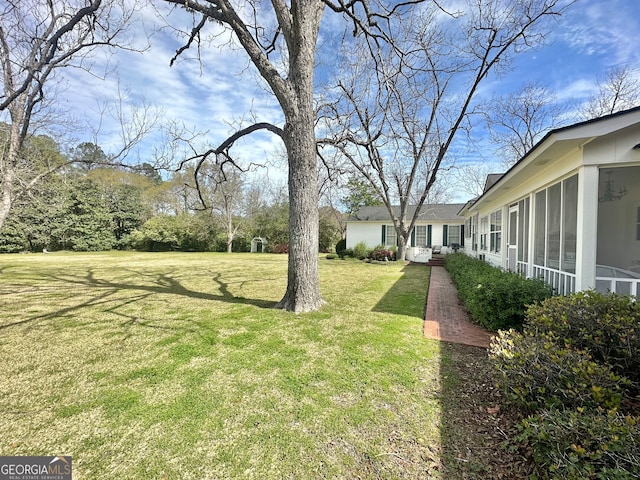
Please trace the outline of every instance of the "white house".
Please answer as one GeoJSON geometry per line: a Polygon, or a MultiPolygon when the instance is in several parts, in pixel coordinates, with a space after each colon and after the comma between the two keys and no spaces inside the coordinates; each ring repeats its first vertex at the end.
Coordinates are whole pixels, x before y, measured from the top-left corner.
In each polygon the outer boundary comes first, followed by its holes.
{"type": "MultiPolygon", "coordinates": [[[[407,251],[407,259],[426,262],[431,258],[433,247],[439,247],[444,252],[448,250],[455,244],[463,246],[465,241],[464,218],[457,213],[463,208],[465,204],[430,204],[422,207],[412,232],[407,251]]],[[[354,215],[348,218],[346,225],[346,248],[352,248],[360,242],[364,242],[369,249],[380,245],[389,246],[397,246],[397,235],[387,208],[383,206],[363,207],[354,215]]],[[[410,207],[406,217],[411,218],[415,211],[415,207],[410,207]]],[[[394,207],[394,215],[399,216],[399,207],[394,207]]]]}
{"type": "Polygon", "coordinates": [[[590,289],[636,295],[640,294],[640,106],[633,109],[551,131],[530,151],[504,175],[489,179],[482,195],[466,204],[458,213],[466,219],[464,251],[501,267],[519,272],[530,277],[543,278],[561,294],[590,289]]]}

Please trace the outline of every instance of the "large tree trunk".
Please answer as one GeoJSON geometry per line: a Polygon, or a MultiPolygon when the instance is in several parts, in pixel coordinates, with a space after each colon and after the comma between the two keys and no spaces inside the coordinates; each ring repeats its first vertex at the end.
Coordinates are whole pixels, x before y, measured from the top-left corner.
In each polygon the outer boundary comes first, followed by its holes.
{"type": "Polygon", "coordinates": [[[319,216],[318,205],[318,177],[316,151],[315,124],[315,112],[313,106],[313,78],[317,35],[323,8],[322,2],[316,1],[310,2],[292,2],[293,33],[292,38],[296,41],[290,43],[289,72],[289,83],[291,90],[286,100],[281,102],[285,116],[284,141],[287,150],[289,167],[288,186],[290,207],[289,212],[289,236],[288,283],[285,295],[276,307],[296,312],[317,310],[324,303],[320,294],[318,263],[319,216]]]}
{"type": "MultiPolygon", "coordinates": [[[[297,312],[317,310],[323,303],[320,295],[318,265],[318,224],[319,220],[318,205],[317,170],[316,166],[314,125],[312,118],[288,123],[285,129],[285,138],[289,159],[289,242],[288,271],[288,283],[285,295],[276,307],[297,312]]],[[[314,114],[311,109],[307,116],[314,114]]]]}
{"type": "MultiPolygon", "coordinates": [[[[320,22],[326,5],[323,0],[295,0],[289,1],[275,0],[271,2],[278,24],[273,46],[280,43],[275,41],[281,35],[287,50],[283,57],[288,64],[288,75],[283,79],[279,58],[277,66],[269,60],[269,45],[265,46],[256,38],[265,34],[259,26],[246,24],[229,1],[165,0],[170,3],[179,4],[231,27],[251,60],[273,91],[284,113],[285,125],[281,132],[287,151],[289,170],[289,230],[288,285],[284,296],[277,307],[296,312],[317,310],[323,303],[320,295],[318,265],[318,177],[316,156],[315,115],[313,106],[315,54],[320,22]]],[[[189,44],[199,33],[200,25],[194,29],[189,44]]]]}

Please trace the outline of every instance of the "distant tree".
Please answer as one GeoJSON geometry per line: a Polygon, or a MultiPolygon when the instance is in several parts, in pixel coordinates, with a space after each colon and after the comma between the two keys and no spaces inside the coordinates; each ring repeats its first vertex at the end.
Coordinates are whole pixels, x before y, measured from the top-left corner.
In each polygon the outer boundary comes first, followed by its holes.
{"type": "Polygon", "coordinates": [[[244,216],[247,223],[246,227],[247,231],[252,232],[256,230],[256,216],[270,200],[268,193],[270,186],[269,180],[265,178],[250,182],[248,184],[245,191],[245,196],[244,216]]]}
{"type": "MultiPolygon", "coordinates": [[[[0,244],[4,245],[0,250],[5,251],[38,251],[52,244],[51,232],[53,228],[52,222],[59,216],[67,198],[68,190],[61,176],[52,176],[46,184],[39,182],[35,183],[28,188],[17,192],[12,200],[12,208],[16,211],[9,215],[5,221],[7,225],[0,230],[0,244]]],[[[52,138],[45,135],[29,136],[25,139],[21,153],[20,172],[19,177],[23,182],[44,171],[57,168],[62,165],[66,164],[67,160],[61,152],[58,145],[52,138]]],[[[0,143],[5,140],[6,124],[0,124],[0,143]]]]}
{"type": "Polygon", "coordinates": [[[580,112],[582,118],[586,120],[596,118],[634,107],[640,106],[640,72],[637,67],[623,66],[612,68],[606,71],[603,77],[598,78],[597,85],[598,92],[591,96],[580,112]]]}
{"type": "Polygon", "coordinates": [[[210,208],[210,203],[203,204],[199,197],[202,195],[208,196],[204,191],[200,192],[194,187],[193,182],[194,175],[193,168],[186,168],[179,171],[173,172],[170,178],[165,183],[163,190],[164,195],[161,201],[162,205],[159,213],[176,215],[183,213],[207,210],[210,208]]]}
{"type": "Polygon", "coordinates": [[[217,228],[210,215],[209,212],[197,212],[190,214],[184,213],[175,217],[175,224],[177,229],[178,243],[178,249],[185,251],[211,251],[216,250],[216,239],[221,233],[217,228]]]}
{"type": "Polygon", "coordinates": [[[101,0],[60,0],[44,2],[40,0],[22,0],[18,2],[4,2],[0,11],[0,113],[9,126],[0,150],[0,230],[8,215],[13,201],[23,192],[30,189],[43,178],[62,166],[58,165],[36,172],[29,169],[29,162],[25,161],[24,144],[33,132],[33,124],[40,120],[46,120],[46,113],[52,111],[48,99],[56,80],[56,73],[60,68],[71,66],[86,68],[92,63],[88,60],[97,47],[118,46],[118,42],[126,33],[135,5],[125,0],[116,0],[105,2],[101,0]]]}
{"type": "Polygon", "coordinates": [[[495,170],[498,168],[494,163],[471,163],[462,165],[456,168],[455,172],[456,182],[456,189],[461,193],[467,194],[471,197],[476,197],[482,195],[488,174],[503,173],[505,172],[495,170]]]}
{"type": "Polygon", "coordinates": [[[107,156],[99,145],[89,142],[83,142],[73,149],[71,153],[71,158],[79,168],[86,170],[90,170],[93,168],[103,167],[108,164],[109,160],[107,156]]]}
{"type": "Polygon", "coordinates": [[[58,225],[65,217],[68,194],[68,188],[62,177],[53,175],[49,177],[46,188],[33,189],[28,195],[22,196],[15,200],[10,214],[7,219],[3,228],[0,232],[0,252],[9,253],[28,251],[34,252],[41,251],[45,248],[52,249],[58,242],[54,235],[55,231],[59,230],[58,225]]]}
{"type": "Polygon", "coordinates": [[[210,198],[207,204],[210,205],[211,213],[215,223],[217,223],[220,230],[224,232],[227,253],[233,252],[233,243],[236,236],[239,232],[245,221],[244,213],[245,201],[245,180],[243,174],[237,170],[230,170],[226,172],[216,165],[207,166],[206,178],[211,181],[207,182],[210,191],[208,194],[210,198]]]}
{"type": "Polygon", "coordinates": [[[338,219],[342,214],[331,207],[325,206],[327,207],[321,207],[319,213],[319,252],[327,252],[331,250],[342,237],[342,227],[338,219]]]}
{"type": "Polygon", "coordinates": [[[140,226],[151,217],[154,208],[148,201],[147,191],[156,187],[146,176],[125,169],[112,167],[108,168],[101,167],[92,169],[86,173],[86,177],[95,183],[111,216],[113,232],[119,248],[125,248],[127,244],[126,240],[128,235],[140,226]]]}
{"type": "Polygon", "coordinates": [[[268,246],[272,248],[278,245],[289,245],[290,240],[289,235],[289,206],[288,197],[281,191],[272,194],[268,201],[263,202],[260,207],[255,209],[253,215],[254,216],[252,237],[261,237],[266,239],[268,246]]]}
{"type": "Polygon", "coordinates": [[[379,206],[384,204],[383,201],[375,189],[367,180],[355,177],[351,177],[348,181],[345,187],[347,194],[341,199],[346,209],[346,214],[353,215],[363,206],[379,206]]]}
{"type": "Polygon", "coordinates": [[[142,225],[150,216],[142,200],[143,196],[141,189],[133,185],[123,184],[117,186],[111,190],[111,194],[107,199],[107,203],[112,222],[114,236],[119,247],[126,247],[126,237],[142,225]]]}
{"type": "Polygon", "coordinates": [[[112,217],[101,191],[95,183],[85,178],[78,178],[67,185],[69,189],[65,207],[60,216],[56,218],[52,229],[53,247],[63,249],[78,251],[96,251],[109,250],[115,246],[116,239],[113,230],[112,217]]]}
{"type": "Polygon", "coordinates": [[[551,129],[559,127],[568,107],[566,103],[558,103],[553,92],[538,82],[524,84],[517,92],[506,95],[495,97],[483,108],[489,129],[491,140],[496,147],[496,155],[502,160],[504,172],[532,149],[537,142],[551,129]]]}
{"type": "Polygon", "coordinates": [[[163,181],[162,177],[157,169],[153,167],[150,163],[144,162],[142,164],[135,168],[135,170],[143,175],[148,178],[150,182],[156,185],[160,185],[163,181]]]}
{"type": "Polygon", "coordinates": [[[131,240],[134,248],[144,251],[167,251],[178,250],[181,243],[180,239],[181,233],[186,230],[183,222],[180,222],[180,216],[164,215],[158,215],[153,217],[146,222],[137,230],[133,232],[131,240]]]}
{"type": "Polygon", "coordinates": [[[182,213],[178,215],[158,215],[151,218],[138,229],[131,234],[131,242],[135,249],[146,251],[208,251],[214,249],[216,233],[211,222],[211,218],[208,214],[202,212],[198,214],[182,213]]]}

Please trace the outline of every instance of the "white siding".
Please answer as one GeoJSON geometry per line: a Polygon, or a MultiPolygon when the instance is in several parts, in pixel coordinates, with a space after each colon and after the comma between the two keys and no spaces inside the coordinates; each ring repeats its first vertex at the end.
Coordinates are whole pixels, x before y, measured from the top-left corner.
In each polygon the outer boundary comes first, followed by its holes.
{"type": "MultiPolygon", "coordinates": [[[[347,222],[346,235],[346,248],[352,248],[360,242],[364,242],[368,248],[373,248],[381,244],[382,240],[382,224],[389,225],[392,223],[353,221],[347,222]]],[[[420,225],[431,225],[431,245],[443,245],[444,225],[463,225],[463,222],[439,223],[428,223],[421,222],[420,225]]]]}
{"type": "Polygon", "coordinates": [[[346,248],[354,248],[355,245],[363,241],[369,249],[381,244],[382,236],[382,223],[366,222],[348,222],[346,230],[346,248]]]}

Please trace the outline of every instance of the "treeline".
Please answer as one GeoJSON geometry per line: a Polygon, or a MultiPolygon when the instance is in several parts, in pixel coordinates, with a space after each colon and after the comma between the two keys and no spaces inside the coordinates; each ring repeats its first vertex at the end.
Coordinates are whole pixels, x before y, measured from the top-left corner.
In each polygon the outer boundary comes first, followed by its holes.
{"type": "MultiPolygon", "coordinates": [[[[193,184],[191,172],[177,172],[164,179],[147,163],[136,169],[101,166],[95,159],[101,148],[91,144],[81,144],[71,153],[79,157],[75,162],[53,174],[27,195],[16,199],[0,235],[0,252],[6,253],[66,250],[79,251],[99,251],[115,249],[133,249],[147,251],[249,251],[253,237],[265,238],[269,252],[287,252],[289,238],[288,223],[289,203],[283,188],[271,188],[266,180],[251,182],[238,172],[227,173],[227,181],[202,187],[201,193],[206,202],[204,207],[196,191],[188,185],[193,184]]],[[[340,214],[329,208],[321,208],[319,251],[330,251],[342,235],[340,214]]]]}

